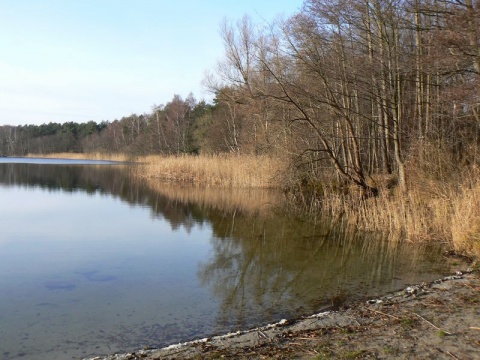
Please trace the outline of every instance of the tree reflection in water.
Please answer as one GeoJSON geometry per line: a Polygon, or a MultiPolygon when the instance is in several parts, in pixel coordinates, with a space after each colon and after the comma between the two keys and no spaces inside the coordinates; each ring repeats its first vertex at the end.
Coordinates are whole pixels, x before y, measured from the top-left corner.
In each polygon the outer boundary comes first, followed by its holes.
{"type": "Polygon", "coordinates": [[[168,185],[157,182],[135,179],[129,172],[129,167],[107,166],[50,166],[26,164],[0,164],[0,184],[40,187],[55,191],[83,191],[89,194],[109,194],[133,205],[150,208],[153,217],[166,219],[173,230],[183,227],[189,232],[194,226],[211,227],[211,257],[199,265],[197,274],[202,286],[209,288],[220,307],[217,317],[218,331],[262,324],[283,318],[314,313],[349,300],[395,290],[420,278],[425,281],[442,272],[441,249],[429,249],[398,242],[386,241],[377,235],[345,230],[340,224],[333,225],[327,220],[312,222],[297,218],[282,209],[282,198],[276,191],[201,189],[193,187],[168,185]]]}
{"type": "Polygon", "coordinates": [[[376,235],[347,231],[340,226],[332,226],[325,222],[313,223],[274,213],[264,216],[251,216],[234,210],[211,218],[215,236],[211,239],[214,252],[211,258],[200,266],[198,275],[203,285],[209,287],[216,298],[221,299],[222,306],[218,320],[219,324],[243,327],[301,315],[310,314],[340,305],[344,301],[397,289],[422,272],[431,272],[433,268],[441,268],[439,250],[433,251],[410,246],[397,242],[388,242],[376,235]]]}

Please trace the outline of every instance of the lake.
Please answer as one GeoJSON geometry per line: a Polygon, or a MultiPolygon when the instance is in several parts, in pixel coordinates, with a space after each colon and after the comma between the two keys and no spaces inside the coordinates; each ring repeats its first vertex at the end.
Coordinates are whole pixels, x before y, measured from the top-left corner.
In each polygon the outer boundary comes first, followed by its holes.
{"type": "Polygon", "coordinates": [[[137,180],[129,173],[132,166],[106,162],[0,158],[0,359],[77,359],[88,356],[130,351],[148,346],[159,347],[178,342],[257,326],[276,321],[315,313],[342,303],[399,289],[411,284],[436,279],[448,272],[440,248],[388,242],[373,234],[347,232],[326,220],[313,222],[291,215],[284,207],[281,194],[271,191],[201,189],[137,180]]]}

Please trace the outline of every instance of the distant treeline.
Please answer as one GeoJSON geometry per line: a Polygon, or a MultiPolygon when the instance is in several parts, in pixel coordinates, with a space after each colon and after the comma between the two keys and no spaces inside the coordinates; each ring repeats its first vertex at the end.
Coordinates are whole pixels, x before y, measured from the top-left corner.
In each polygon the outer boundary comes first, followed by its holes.
{"type": "Polygon", "coordinates": [[[0,154],[9,155],[56,152],[120,152],[137,155],[234,152],[248,154],[269,154],[297,159],[297,175],[308,180],[329,173],[372,194],[378,193],[369,180],[372,174],[396,174],[401,189],[406,190],[407,164],[431,165],[431,148],[456,163],[472,164],[477,161],[480,127],[480,1],[468,0],[306,0],[298,13],[288,19],[266,26],[254,24],[247,17],[235,23],[224,22],[221,33],[226,55],[205,82],[215,95],[213,103],[197,102],[191,95],[184,99],[177,95],[167,104],[153,107],[150,113],[132,115],[110,122],[78,124],[71,123],[0,127],[0,154]]]}
{"type": "Polygon", "coordinates": [[[198,102],[190,94],[185,100],[176,94],[166,105],[154,106],[151,113],[133,114],[114,121],[103,121],[99,123],[92,121],[84,123],[66,122],[62,124],[51,122],[47,124],[38,125],[0,126],[0,155],[9,156],[19,156],[29,154],[43,154],[63,152],[85,152],[125,153],[129,155],[170,154],[200,153],[200,151],[213,152],[229,151],[228,145],[223,142],[220,138],[216,138],[216,131],[210,131],[215,123],[219,121],[221,106],[208,104],[204,101],[198,102]]]}

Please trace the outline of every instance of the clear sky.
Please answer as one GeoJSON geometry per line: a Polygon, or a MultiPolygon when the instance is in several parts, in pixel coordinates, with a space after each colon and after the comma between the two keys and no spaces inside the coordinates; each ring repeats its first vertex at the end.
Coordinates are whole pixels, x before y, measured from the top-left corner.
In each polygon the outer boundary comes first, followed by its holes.
{"type": "Polygon", "coordinates": [[[77,122],[113,120],[135,113],[150,112],[153,105],[166,104],[176,93],[184,98],[192,91],[196,99],[209,98],[200,85],[206,71],[212,70],[223,55],[223,47],[219,32],[221,22],[224,18],[236,20],[247,14],[256,22],[270,22],[277,16],[288,17],[301,7],[303,0],[0,0],[0,125],[36,124],[73,121],[77,122]]]}

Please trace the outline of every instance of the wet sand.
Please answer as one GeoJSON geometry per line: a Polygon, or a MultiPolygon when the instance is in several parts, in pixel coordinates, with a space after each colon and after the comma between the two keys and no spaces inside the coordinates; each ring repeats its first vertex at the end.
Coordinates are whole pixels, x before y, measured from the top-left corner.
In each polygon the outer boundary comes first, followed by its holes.
{"type": "Polygon", "coordinates": [[[172,359],[263,359],[267,358],[282,359],[347,359],[362,358],[395,359],[429,358],[442,359],[480,359],[480,273],[478,269],[463,271],[428,284],[421,284],[375,299],[369,299],[349,305],[337,311],[328,311],[311,316],[293,320],[286,320],[259,328],[170,346],[162,349],[145,349],[130,353],[86,358],[95,360],[172,359]]]}

